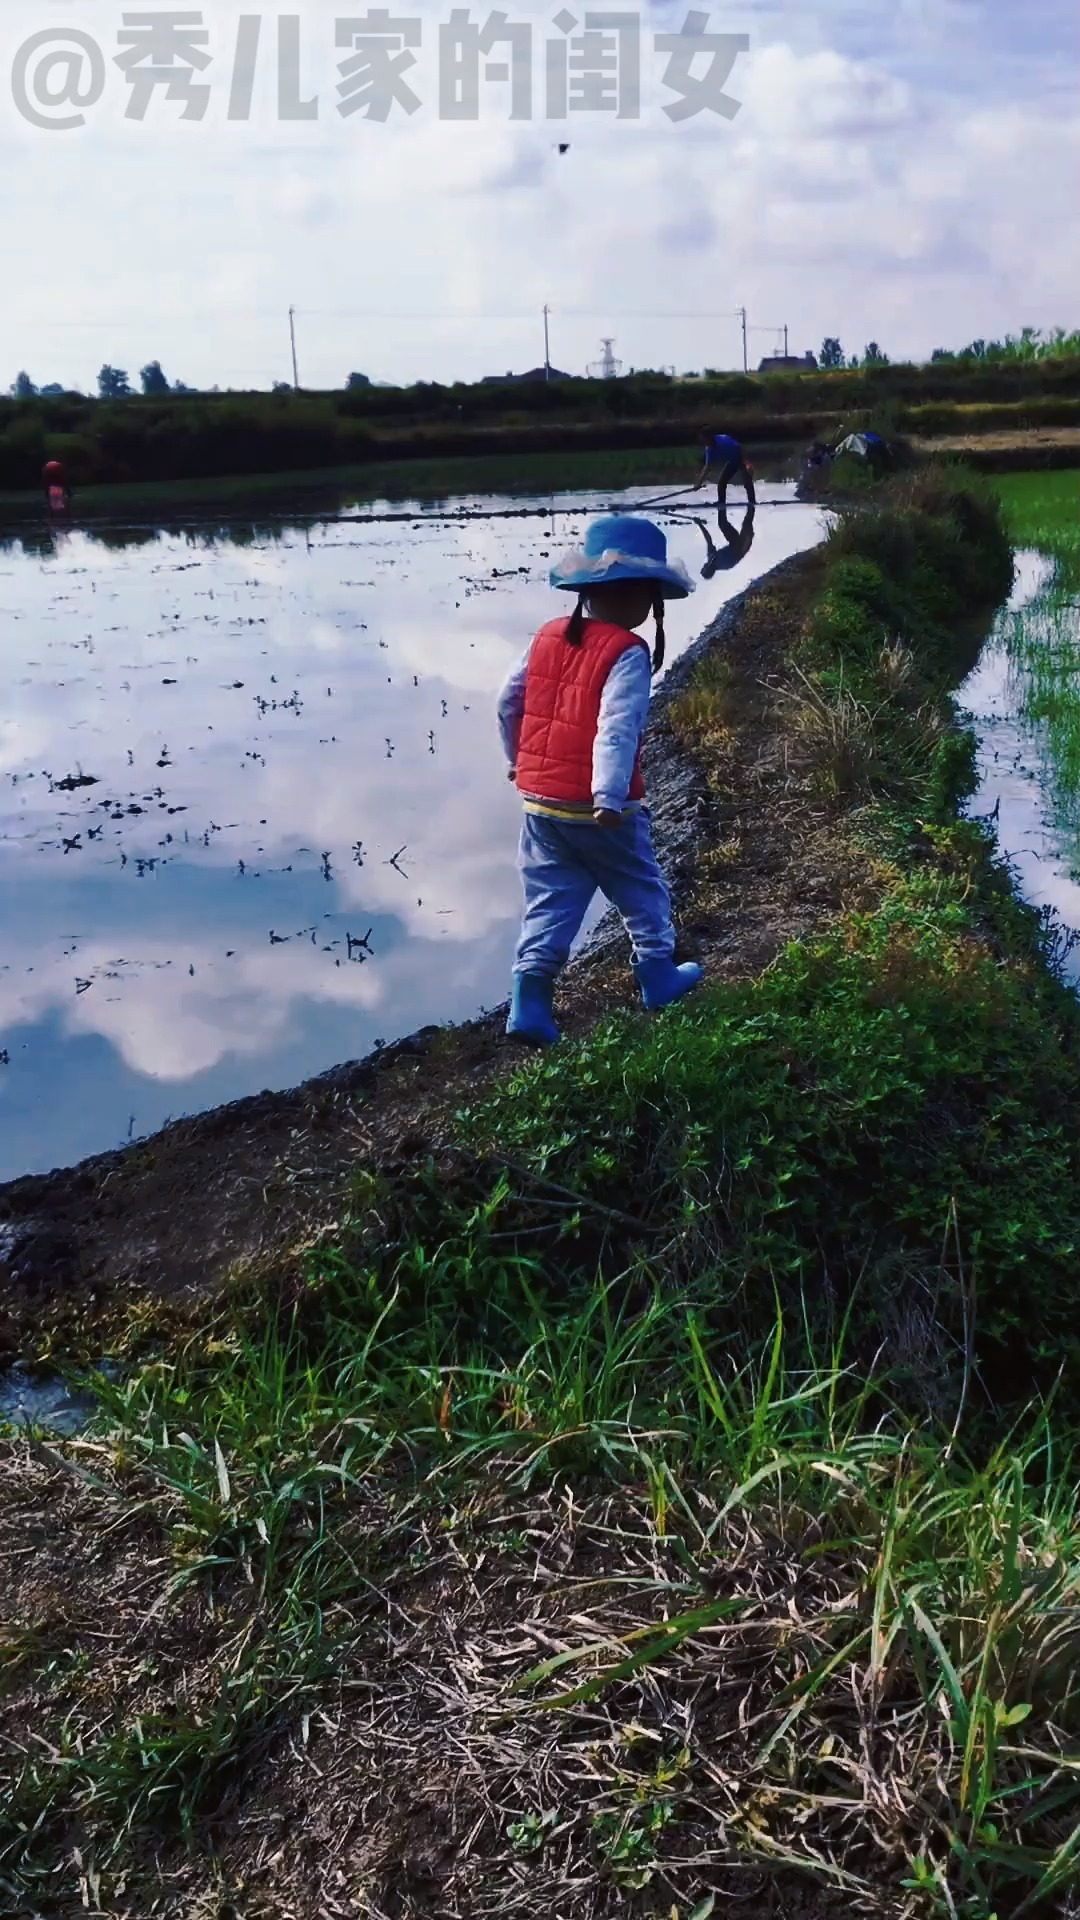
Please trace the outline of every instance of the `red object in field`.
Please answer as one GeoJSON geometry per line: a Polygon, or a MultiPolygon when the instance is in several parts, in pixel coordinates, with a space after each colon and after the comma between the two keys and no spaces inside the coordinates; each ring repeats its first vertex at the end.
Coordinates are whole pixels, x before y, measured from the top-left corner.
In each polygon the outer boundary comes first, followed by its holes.
{"type": "Polygon", "coordinates": [[[48,486],[56,485],[63,486],[66,482],[65,470],[61,462],[57,460],[51,460],[46,463],[43,472],[43,479],[48,486]]]}
{"type": "Polygon", "coordinates": [[[61,512],[67,509],[67,495],[66,488],[61,485],[52,484],[47,488],[49,510],[55,512],[61,512]]]}

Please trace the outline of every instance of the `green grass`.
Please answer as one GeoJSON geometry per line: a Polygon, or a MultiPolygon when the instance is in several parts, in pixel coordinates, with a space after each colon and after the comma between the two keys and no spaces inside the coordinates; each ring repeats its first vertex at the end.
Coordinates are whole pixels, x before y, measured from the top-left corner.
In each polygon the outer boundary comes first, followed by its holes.
{"type": "MultiPolygon", "coordinates": [[[[221,477],[180,482],[156,481],[133,485],[113,484],[79,487],[75,503],[75,515],[136,510],[148,515],[198,507],[245,512],[252,506],[304,509],[305,503],[335,511],[348,504],[385,498],[398,501],[439,499],[470,494],[524,495],[682,482],[689,484],[700,468],[701,451],[696,445],[656,449],[391,460],[366,465],[221,477]]],[[[45,518],[39,496],[22,492],[0,492],[0,516],[19,517],[30,513],[45,518]]]]}
{"type": "Polygon", "coordinates": [[[1034,732],[1040,777],[1049,801],[1049,812],[1061,838],[1065,855],[1075,876],[1080,869],[1080,634],[1074,600],[1063,599],[1059,583],[1051,579],[1034,599],[1008,616],[1003,625],[1010,661],[1019,685],[1020,711],[1034,732]]]}
{"type": "MultiPolygon", "coordinates": [[[[338,1220],[283,1290],[228,1302],[192,1340],[119,1385],[98,1381],[102,1418],[84,1449],[10,1449],[0,1491],[36,1551],[55,1534],[78,1559],[79,1607],[51,1596],[46,1567],[0,1644],[11,1740],[0,1751],[0,1883],[15,1901],[83,1898],[102,1910],[204,1912],[255,1898],[267,1822],[294,1836],[288,1859],[273,1854],[273,1900],[324,1802],[334,1832],[377,1831],[402,1794],[459,1807],[466,1881],[421,1897],[420,1911],[515,1887],[516,1909],[533,1917],[707,1912],[752,1871],[758,1912],[780,1913],[794,1871],[853,1916],[902,1897],[909,1920],[997,1920],[1070,1914],[1080,1841],[1080,1516],[1077,1487],[1080,1012],[1057,976],[1053,934],[1014,897],[985,830],[955,818],[971,760],[948,699],[1012,565],[992,500],[941,474],[886,491],[875,511],[841,516],[825,553],[825,581],[792,659],[791,700],[859,716],[858,777],[849,727],[806,727],[799,770],[876,873],[878,903],[783,951],[758,980],[717,983],[657,1020],[624,1013],[529,1063],[457,1116],[455,1149],[402,1170],[359,1170],[338,1220]]],[[[708,666],[680,721],[691,736],[727,723],[727,679],[708,666]]],[[[408,1912],[399,1828],[387,1858],[364,1869],[364,1898],[408,1912]]]]}
{"type": "Polygon", "coordinates": [[[937,830],[937,845],[956,870],[897,882],[875,914],[849,920],[818,942],[790,947],[758,982],[709,992],[655,1027],[631,1019],[604,1023],[579,1048],[532,1064],[463,1122],[478,1147],[490,1145],[583,1195],[639,1219],[649,1257],[677,1270],[707,1271],[712,1324],[750,1339],[778,1284],[796,1302],[805,1285],[837,1314],[854,1297],[865,1360],[884,1347],[925,1386],[938,1367],[940,1392],[962,1350],[964,1284],[977,1288],[983,1383],[1007,1397],[1010,1374],[1050,1387],[1064,1364],[1076,1395],[1080,1382],[1074,1324],[1080,1205],[1073,1141],[1080,1096],[1075,1050],[1080,1030],[1070,996],[1036,971],[1037,949],[1011,969],[978,941],[962,895],[979,880],[985,849],[977,829],[937,830]],[[925,1352],[914,1335],[932,1300],[925,1352]]]}
{"type": "Polygon", "coordinates": [[[813,439],[868,425],[931,438],[1077,424],[1074,362],[1063,359],[1015,366],[888,367],[830,372],[688,380],[654,376],[509,389],[496,385],[325,392],[134,396],[105,403],[76,395],[0,402],[0,516],[41,516],[39,477],[46,458],[63,459],[76,489],[77,505],[121,510],[153,500],[249,503],[283,495],[356,488],[358,498],[422,496],[492,485],[513,491],[568,484],[555,476],[582,463],[601,486],[682,477],[683,449],[693,472],[706,436],[721,424],[758,451],[799,448],[813,439]]]}
{"type": "Polygon", "coordinates": [[[1034,549],[1053,557],[1059,571],[1059,582],[1067,592],[1075,594],[1080,587],[1080,472],[1070,470],[1044,473],[1020,473],[1001,477],[995,481],[995,488],[1003,503],[1011,536],[1018,547],[1034,549]]]}
{"type": "MultiPolygon", "coordinates": [[[[700,1298],[618,1275],[560,1311],[536,1301],[484,1342],[447,1351],[448,1316],[427,1353],[383,1325],[358,1342],[349,1293],[363,1277],[337,1266],[317,1335],[302,1314],[217,1354],[197,1349],[104,1396],[111,1441],[94,1476],[120,1509],[135,1502],[157,1538],[139,1594],[114,1600],[133,1653],[105,1711],[70,1656],[39,1665],[31,1747],[10,1754],[0,1834],[0,1887],[38,1899],[91,1875],[105,1911],[123,1883],[149,1900],[148,1847],[177,1874],[187,1852],[227,1890],[243,1876],[209,1841],[238,1799],[258,1818],[258,1763],[329,1700],[341,1725],[354,1698],[363,1726],[392,1592],[398,1624],[409,1631],[409,1585],[442,1546],[472,1568],[473,1590],[526,1549],[523,1514],[536,1541],[536,1489],[574,1488],[580,1532],[608,1545],[604,1580],[568,1579],[553,1656],[503,1662],[489,1705],[519,1766],[509,1843],[533,1859],[534,1913],[553,1911],[545,1853],[553,1826],[575,1865],[623,1890],[648,1887],[660,1870],[687,1908],[710,1882],[683,1864],[703,1844],[766,1869],[788,1864],[855,1899],[901,1876],[913,1891],[912,1913],[990,1920],[992,1912],[1039,1913],[1071,1883],[1080,1774],[1067,1756],[1080,1738],[1080,1681],[1075,1630],[1080,1558],[1073,1466],[1044,1418],[1032,1413],[977,1459],[894,1408],[884,1381],[862,1380],[838,1342],[816,1365],[790,1365],[779,1320],[754,1357],[734,1365],[710,1334],[700,1298]],[[691,1678],[696,1698],[739,1692],[748,1734],[724,1727],[732,1791],[709,1768],[720,1727],[699,1737],[677,1707],[691,1678]],[[618,1736],[584,1778],[574,1760],[574,1727],[598,1712],[618,1736]],[[215,1624],[186,1670],[181,1623],[204,1592],[215,1624]],[[874,1780],[889,1782],[890,1821],[879,1830],[865,1815],[874,1780]],[[775,1560],[799,1571],[794,1626],[775,1560]],[[721,1818],[702,1832],[701,1799],[721,1818]]],[[[450,1313],[455,1274],[435,1264],[430,1318],[450,1313]]],[[[502,1261],[477,1248],[472,1273],[478,1287],[503,1287],[502,1261]]],[[[346,1800],[350,1777],[325,1741],[312,1754],[346,1800]]],[[[453,1705],[444,1732],[459,1745],[471,1733],[453,1705]]],[[[454,1668],[434,1656],[433,1679],[450,1689],[454,1668]]]]}
{"type": "Polygon", "coordinates": [[[1052,817],[1062,837],[1065,854],[1074,876],[1080,872],[1080,627],[1077,609],[1080,586],[1080,473],[1019,474],[997,484],[1017,547],[1037,550],[1049,564],[1048,574],[1031,600],[1003,617],[1001,627],[1018,688],[1020,713],[1035,733],[1040,770],[1052,817]]]}

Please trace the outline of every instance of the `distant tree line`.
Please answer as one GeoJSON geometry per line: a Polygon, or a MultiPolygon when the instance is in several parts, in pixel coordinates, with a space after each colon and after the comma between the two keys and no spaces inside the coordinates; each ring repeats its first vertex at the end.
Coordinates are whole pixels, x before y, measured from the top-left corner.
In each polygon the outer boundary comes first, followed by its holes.
{"type": "Polygon", "coordinates": [[[758,375],[720,374],[690,381],[659,371],[625,378],[381,386],[360,375],[333,392],[194,392],[167,380],[158,362],[148,363],[135,394],[123,368],[103,367],[97,398],[59,390],[28,391],[17,381],[11,398],[0,398],[0,488],[35,488],[47,458],[63,459],[75,485],[308,470],[402,458],[691,444],[722,428],[756,444],[805,441],[890,410],[898,431],[944,433],[968,426],[958,407],[981,407],[981,426],[1080,424],[1080,356],[950,356],[922,366],[891,364],[879,348],[853,368],[779,369],[758,375]]]}
{"type": "MultiPolygon", "coordinates": [[[[198,389],[180,380],[170,383],[157,359],[142,367],[139,378],[142,395],[150,398],[171,393],[183,395],[197,393],[198,389]]],[[[97,379],[98,398],[112,400],[135,397],[127,371],[106,363],[100,370],[97,379]]],[[[79,391],[65,388],[57,382],[38,387],[27,371],[21,370],[9,390],[12,398],[22,401],[43,397],[53,397],[79,391]]],[[[355,371],[348,374],[344,391],[358,391],[369,387],[373,384],[368,376],[355,371]]],[[[293,391],[291,382],[275,381],[271,390],[276,393],[293,391]]],[[[221,390],[215,386],[212,391],[216,393],[221,390]]]]}
{"type": "MultiPolygon", "coordinates": [[[[159,362],[155,360],[143,368],[139,376],[142,394],[149,397],[168,393],[191,394],[199,391],[179,379],[171,386],[159,362]]],[[[57,382],[38,387],[24,369],[18,373],[10,389],[11,397],[20,401],[54,397],[77,393],[77,389],[67,389],[57,382]]],[[[127,371],[104,364],[97,377],[98,398],[109,400],[133,397],[133,392],[127,371]]]]}
{"type": "Polygon", "coordinates": [[[890,365],[889,358],[875,340],[866,345],[861,356],[856,354],[847,359],[840,340],[835,337],[825,337],[819,355],[819,363],[822,369],[829,371],[845,369],[855,370],[861,367],[869,368],[890,365]]]}
{"type": "MultiPolygon", "coordinates": [[[[1080,332],[1057,328],[1045,331],[1026,326],[1019,335],[1006,335],[1003,341],[976,340],[961,349],[935,348],[929,365],[1026,365],[1055,360],[1080,358],[1080,332]]],[[[846,354],[840,338],[828,335],[823,341],[818,356],[820,369],[824,372],[874,370],[891,366],[890,357],[875,339],[867,343],[861,353],[846,354]]],[[[200,390],[180,380],[170,382],[157,359],[142,367],[139,378],[142,397],[197,394],[200,390]]],[[[456,383],[445,389],[437,383],[419,382],[405,389],[385,386],[375,389],[370,376],[351,370],[340,390],[352,394],[373,392],[473,391],[473,383],[456,383]]],[[[98,398],[105,400],[137,398],[126,371],[105,363],[97,376],[98,398]]],[[[17,401],[57,397],[79,391],[54,383],[38,387],[25,370],[19,372],[8,392],[17,401]]],[[[674,373],[664,370],[632,369],[631,381],[675,379],[674,373]]],[[[807,374],[782,366],[765,370],[771,383],[794,371],[804,381],[807,374]]],[[[275,395],[294,392],[289,380],[275,380],[271,390],[275,395]]],[[[708,368],[704,377],[710,381],[736,378],[708,368]]],[[[543,384],[550,393],[551,385],[564,385],[561,379],[543,384]]],[[[507,383],[491,381],[476,384],[501,387],[507,383]]],[[[901,363],[910,371],[918,371],[917,363],[901,363]]],[[[209,390],[216,395],[221,390],[216,386],[209,390]]]]}
{"type": "Polygon", "coordinates": [[[990,364],[1020,363],[1027,364],[1053,359],[1080,355],[1080,331],[1069,331],[1059,328],[1046,333],[1031,327],[1025,327],[1019,335],[1006,335],[1002,341],[978,339],[959,351],[937,348],[932,355],[932,363],[971,362],[990,364]]]}
{"type": "MultiPolygon", "coordinates": [[[[1028,363],[1080,357],[1080,332],[1058,328],[1045,331],[1026,326],[1019,335],[1006,335],[1002,341],[976,340],[960,350],[936,348],[931,355],[931,364],[974,362],[992,364],[1028,363]]],[[[858,354],[846,358],[840,339],[826,336],[819,354],[819,364],[825,370],[853,369],[889,365],[889,358],[876,341],[872,341],[858,354]]]]}

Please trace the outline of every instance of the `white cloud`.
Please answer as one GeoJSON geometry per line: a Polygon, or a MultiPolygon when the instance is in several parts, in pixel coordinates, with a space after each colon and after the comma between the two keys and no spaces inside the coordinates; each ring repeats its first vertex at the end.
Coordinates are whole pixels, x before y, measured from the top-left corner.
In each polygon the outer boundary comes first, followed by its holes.
{"type": "Polygon", "coordinates": [[[790,154],[821,138],[880,140],[916,125],[920,114],[911,87],[871,62],[854,60],[831,50],[800,57],[790,45],[780,43],[750,54],[743,88],[744,108],[737,125],[741,136],[747,129],[767,140],[779,140],[790,154]]]}
{"type": "MultiPolygon", "coordinates": [[[[540,305],[553,305],[553,356],[573,368],[594,357],[603,331],[628,363],[735,364],[740,342],[734,320],[650,320],[649,312],[725,314],[745,302],[758,324],[790,322],[801,346],[838,331],[856,346],[873,334],[898,355],[1024,323],[1072,322],[1078,293],[1049,183],[1075,166],[1076,106],[1050,87],[1069,46],[1068,16],[1056,0],[1045,0],[1016,22],[998,6],[907,0],[895,13],[862,4],[745,9],[752,52],[737,63],[729,88],[744,104],[733,124],[699,117],[673,128],[658,111],[657,66],[646,41],[644,118],[636,124],[593,114],[512,126],[494,88],[476,125],[440,123],[433,115],[435,29],[445,13],[425,3],[424,111],[380,127],[334,113],[332,22],[340,6],[319,0],[303,12],[306,69],[322,100],[318,123],[276,125],[270,67],[249,124],[227,124],[221,86],[204,123],[183,125],[168,102],[156,100],[144,126],[122,120],[123,82],[111,75],[108,110],[79,134],[43,134],[9,113],[0,139],[20,166],[20,192],[8,222],[11,263],[0,320],[0,367],[90,384],[103,358],[135,370],[151,356],[196,384],[264,383],[289,371],[287,306],[298,305],[302,377],[312,385],[340,382],[355,365],[377,377],[470,376],[536,361],[541,350],[540,305]]],[[[26,0],[9,1],[0,30],[0,68],[41,16],[26,0]]],[[[108,41],[118,26],[111,0],[88,0],[79,18],[108,41]]],[[[209,9],[226,68],[238,7],[209,9]]],[[[645,12],[646,31],[672,20],[670,7],[645,12]]],[[[548,12],[532,10],[540,38],[550,31],[548,12]]]]}

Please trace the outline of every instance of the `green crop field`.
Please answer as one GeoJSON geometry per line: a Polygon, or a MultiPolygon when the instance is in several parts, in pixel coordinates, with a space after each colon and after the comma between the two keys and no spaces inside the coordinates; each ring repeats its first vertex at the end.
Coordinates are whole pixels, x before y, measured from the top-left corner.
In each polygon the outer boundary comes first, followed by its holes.
{"type": "MultiPolygon", "coordinates": [[[[75,517],[132,513],[144,518],[183,516],[186,512],[246,516],[333,513],[358,502],[436,500],[488,494],[541,495],[557,492],[689,484],[701,466],[701,448],[693,445],[607,451],[530,452],[389,460],[378,463],[172,481],[91,484],[78,488],[75,517]]],[[[25,517],[42,518],[38,497],[0,490],[0,518],[15,524],[25,517]]]]}
{"type": "Polygon", "coordinates": [[[1038,731],[1042,754],[1041,775],[1054,821],[1064,841],[1064,853],[1074,877],[1080,870],[1080,622],[1077,597],[1080,592],[1080,472],[1065,471],[1042,474],[1021,473],[1002,480],[998,487],[1017,548],[1037,551],[1046,562],[1044,575],[1033,595],[1004,618],[1006,645],[1020,691],[1022,717],[1038,731]]]}
{"type": "Polygon", "coordinates": [[[1004,506],[1011,536],[1018,547],[1038,549],[1055,559],[1059,587],[1073,592],[1080,584],[1080,470],[1069,469],[1055,472],[1021,472],[1001,477],[995,484],[1004,506]]]}

